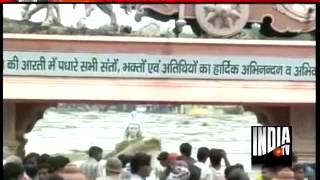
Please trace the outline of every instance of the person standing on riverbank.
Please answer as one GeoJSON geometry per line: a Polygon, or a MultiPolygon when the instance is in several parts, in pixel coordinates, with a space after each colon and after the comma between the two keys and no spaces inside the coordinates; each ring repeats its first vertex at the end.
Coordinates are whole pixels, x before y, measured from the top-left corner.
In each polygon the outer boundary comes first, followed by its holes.
{"type": "Polygon", "coordinates": [[[58,175],[63,172],[64,167],[69,163],[70,163],[70,159],[66,157],[59,155],[60,156],[50,157],[48,160],[49,166],[50,164],[50,168],[49,172],[51,176],[54,175],[58,175]]]}
{"type": "Polygon", "coordinates": [[[25,169],[26,174],[27,174],[30,179],[36,179],[37,174],[38,170],[38,162],[40,155],[37,153],[29,153],[23,160],[23,165],[25,169]]]}
{"type": "Polygon", "coordinates": [[[201,173],[200,180],[212,180],[212,174],[210,168],[205,164],[209,156],[209,149],[206,147],[202,147],[198,149],[197,157],[198,161],[198,162],[195,163],[195,166],[199,167],[201,169],[201,173]]]}
{"type": "Polygon", "coordinates": [[[160,180],[166,180],[169,175],[170,171],[170,164],[169,153],[165,151],[161,152],[158,156],[157,159],[160,163],[161,166],[164,167],[164,170],[160,172],[159,179],[160,180]]]}
{"type": "Polygon", "coordinates": [[[131,169],[131,175],[130,180],[144,180],[150,175],[151,169],[151,156],[144,153],[137,153],[137,154],[133,156],[132,160],[130,161],[131,169]]]}
{"type": "Polygon", "coordinates": [[[197,161],[195,159],[191,157],[192,150],[192,146],[188,143],[183,143],[181,144],[179,149],[180,149],[181,156],[178,159],[186,161],[189,166],[189,164],[193,164],[197,161]]]}
{"type": "Polygon", "coordinates": [[[122,176],[122,162],[117,158],[111,158],[107,160],[106,167],[106,176],[100,177],[99,177],[95,180],[121,180],[122,176]]]}
{"type": "Polygon", "coordinates": [[[10,162],[8,163],[6,163],[3,167],[3,179],[6,180],[13,180],[11,179],[18,180],[25,180],[28,178],[25,178],[24,173],[24,168],[21,164],[10,162]]]}
{"type": "Polygon", "coordinates": [[[190,175],[189,180],[199,180],[201,175],[201,169],[193,164],[197,163],[195,159],[191,157],[192,152],[192,148],[191,144],[187,143],[182,143],[180,146],[180,150],[181,156],[180,156],[176,159],[181,160],[182,160],[186,162],[188,166],[189,172],[190,170],[190,175]]]}
{"type": "MultiPolygon", "coordinates": [[[[3,168],[6,164],[11,163],[17,164],[23,168],[24,173],[22,178],[20,179],[23,180],[21,179],[25,180],[29,180],[30,179],[26,173],[23,166],[23,162],[21,158],[15,155],[10,155],[12,156],[7,157],[3,166],[3,168]]],[[[10,166],[12,165],[9,165],[9,169],[7,170],[10,170],[10,166]]],[[[4,167],[3,170],[5,170],[4,167]]],[[[18,166],[18,168],[17,171],[19,168],[18,166]]]]}
{"type": "Polygon", "coordinates": [[[103,168],[99,163],[99,162],[102,158],[103,151],[102,148],[96,146],[92,146],[89,150],[89,159],[84,162],[80,167],[81,170],[85,175],[87,179],[88,180],[96,180],[97,177],[99,177],[103,176],[103,168]]]}
{"type": "Polygon", "coordinates": [[[211,164],[212,167],[210,167],[213,177],[213,179],[218,180],[225,180],[224,171],[221,167],[221,160],[224,159],[224,162],[226,166],[227,167],[231,166],[230,165],[229,161],[227,157],[226,152],[222,149],[211,149],[210,152],[209,156],[211,164]]]}
{"type": "Polygon", "coordinates": [[[131,175],[131,169],[130,171],[131,165],[130,167],[130,162],[133,156],[124,154],[122,154],[118,156],[118,158],[122,163],[122,179],[125,180],[129,180],[131,175]]]}
{"type": "Polygon", "coordinates": [[[225,178],[227,180],[250,180],[247,173],[244,170],[243,165],[239,164],[235,164],[237,165],[228,166],[225,170],[224,172],[225,178]]]}

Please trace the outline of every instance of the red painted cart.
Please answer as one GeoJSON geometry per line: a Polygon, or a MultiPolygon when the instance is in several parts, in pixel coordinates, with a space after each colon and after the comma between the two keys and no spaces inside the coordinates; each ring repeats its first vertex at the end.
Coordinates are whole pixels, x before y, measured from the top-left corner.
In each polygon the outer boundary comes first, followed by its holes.
{"type": "MultiPolygon", "coordinates": [[[[315,17],[316,19],[315,5],[311,4],[137,4],[135,5],[129,5],[136,10],[135,20],[140,21],[143,16],[148,16],[163,21],[167,21],[172,19],[176,19],[176,31],[181,32],[183,25],[190,25],[194,33],[198,35],[198,36],[205,35],[213,37],[227,37],[239,33],[242,28],[251,23],[264,23],[266,19],[269,20],[270,27],[276,32],[281,33],[290,33],[309,32],[315,30],[315,17]]],[[[128,5],[123,5],[123,7],[128,7],[128,5]]]]}

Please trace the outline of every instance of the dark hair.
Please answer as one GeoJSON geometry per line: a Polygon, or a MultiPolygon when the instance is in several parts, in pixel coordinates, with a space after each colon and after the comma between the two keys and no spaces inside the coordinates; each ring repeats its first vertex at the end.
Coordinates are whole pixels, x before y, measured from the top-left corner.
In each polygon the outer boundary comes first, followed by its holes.
{"type": "Polygon", "coordinates": [[[64,180],[64,178],[58,175],[53,175],[49,177],[48,180],[64,180]]]}
{"type": "Polygon", "coordinates": [[[122,163],[122,164],[123,169],[126,165],[126,164],[130,162],[133,156],[124,154],[120,154],[118,157],[118,158],[122,163]]]}
{"type": "Polygon", "coordinates": [[[209,149],[206,147],[200,147],[198,150],[197,157],[198,161],[206,161],[206,160],[209,156],[209,149]]]}
{"type": "Polygon", "coordinates": [[[301,170],[301,168],[304,172],[304,165],[302,164],[297,164],[295,165],[294,165],[293,169],[294,171],[301,170]]]}
{"type": "Polygon", "coordinates": [[[240,163],[238,163],[233,166],[235,166],[243,170],[244,170],[244,166],[240,163]]]}
{"type": "Polygon", "coordinates": [[[226,178],[230,173],[231,172],[236,169],[239,169],[244,170],[242,168],[236,165],[231,165],[233,166],[226,167],[224,173],[226,178]]]}
{"type": "Polygon", "coordinates": [[[165,151],[161,152],[157,157],[157,160],[161,161],[162,160],[167,160],[169,156],[169,153],[165,151]]]}
{"type": "Polygon", "coordinates": [[[139,171],[140,167],[145,166],[150,166],[151,160],[151,156],[144,153],[136,153],[138,154],[134,155],[130,162],[131,168],[131,172],[133,173],[137,173],[139,171]]]}
{"type": "Polygon", "coordinates": [[[192,146],[188,143],[182,143],[180,146],[180,150],[181,154],[182,154],[188,157],[191,156],[192,146]]]}
{"type": "Polygon", "coordinates": [[[37,153],[30,153],[24,158],[23,163],[25,170],[26,174],[31,178],[32,178],[36,177],[38,170],[38,163],[40,155],[37,153]],[[33,160],[35,161],[32,161],[33,160]]]}
{"type": "Polygon", "coordinates": [[[69,159],[63,156],[58,156],[54,157],[50,157],[48,160],[48,164],[50,165],[49,173],[52,173],[60,169],[63,169],[70,161],[69,159]]]}
{"type": "Polygon", "coordinates": [[[28,167],[25,166],[25,170],[26,174],[32,179],[35,178],[38,172],[38,166],[32,166],[30,167],[26,166],[28,167]]]}
{"type": "Polygon", "coordinates": [[[39,157],[38,162],[39,164],[44,163],[48,163],[48,161],[50,157],[51,156],[47,154],[43,154],[39,157]]]}
{"type": "Polygon", "coordinates": [[[213,167],[221,165],[222,153],[223,152],[219,149],[211,149],[209,153],[209,156],[211,164],[213,167]]]}
{"type": "Polygon", "coordinates": [[[92,146],[91,148],[90,146],[89,153],[89,157],[94,157],[98,154],[102,153],[103,152],[102,148],[96,146],[92,146]]]}
{"type": "Polygon", "coordinates": [[[27,158],[39,158],[40,156],[38,153],[32,152],[28,154],[24,157],[27,158]]]}
{"type": "Polygon", "coordinates": [[[249,180],[245,173],[243,166],[240,164],[235,164],[237,165],[233,165],[226,168],[224,172],[225,176],[226,179],[229,180],[238,180],[247,179],[249,180]]]}
{"type": "Polygon", "coordinates": [[[19,176],[23,175],[24,171],[24,169],[22,165],[17,163],[6,163],[3,167],[3,179],[5,180],[18,179],[19,176]]]}
{"type": "Polygon", "coordinates": [[[59,155],[60,156],[54,157],[57,159],[57,163],[59,164],[57,164],[59,169],[63,169],[69,162],[70,164],[70,162],[69,158],[59,155]]]}
{"type": "Polygon", "coordinates": [[[23,164],[29,163],[27,162],[32,159],[33,159],[37,160],[35,161],[38,162],[40,155],[37,153],[31,152],[33,153],[30,153],[23,158],[23,164]]]}

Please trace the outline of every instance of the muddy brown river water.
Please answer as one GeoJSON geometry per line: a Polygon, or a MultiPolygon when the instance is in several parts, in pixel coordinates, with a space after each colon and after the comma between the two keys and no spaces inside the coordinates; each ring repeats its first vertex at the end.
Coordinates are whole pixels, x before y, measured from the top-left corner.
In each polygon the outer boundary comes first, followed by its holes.
{"type": "Polygon", "coordinates": [[[220,114],[210,117],[194,117],[189,115],[171,114],[156,114],[140,113],[132,120],[132,113],[106,112],[100,112],[95,110],[83,112],[84,111],[60,111],[56,109],[48,109],[44,115],[43,119],[37,122],[32,132],[25,135],[28,140],[26,147],[26,153],[33,152],[55,154],[63,154],[68,155],[73,161],[85,159],[86,155],[84,153],[90,146],[95,145],[102,147],[106,153],[112,151],[117,143],[123,140],[125,128],[130,121],[139,122],[142,128],[143,136],[152,137],[156,137],[160,139],[162,149],[170,152],[179,152],[179,145],[184,142],[189,142],[193,147],[192,157],[196,158],[197,149],[202,146],[206,146],[210,148],[221,148],[225,149],[231,163],[242,163],[247,170],[251,170],[251,161],[250,157],[251,149],[251,131],[250,126],[259,125],[255,115],[249,112],[237,115],[224,114],[220,114]]]}

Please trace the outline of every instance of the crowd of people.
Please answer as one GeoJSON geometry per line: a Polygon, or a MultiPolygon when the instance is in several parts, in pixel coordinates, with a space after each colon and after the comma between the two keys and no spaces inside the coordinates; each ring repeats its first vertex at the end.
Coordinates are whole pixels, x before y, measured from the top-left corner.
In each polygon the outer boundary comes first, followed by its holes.
{"type": "MultiPolygon", "coordinates": [[[[11,156],[7,158],[3,168],[3,179],[6,180],[144,180],[148,179],[152,170],[151,163],[152,157],[145,153],[138,153],[133,156],[122,154],[117,157],[108,158],[104,167],[98,162],[102,160],[103,151],[101,147],[93,146],[88,151],[89,158],[80,165],[79,167],[70,161],[67,157],[61,156],[50,156],[46,154],[40,155],[36,153],[31,153],[26,156],[22,160],[16,156],[11,156]]],[[[191,157],[192,146],[188,143],[182,143],[180,146],[180,154],[161,151],[156,158],[164,170],[158,174],[158,180],[249,180],[249,176],[245,171],[243,165],[239,163],[234,165],[230,165],[226,152],[222,149],[210,149],[206,147],[199,148],[197,154],[197,160],[191,157]],[[225,167],[221,166],[223,160],[225,167]]],[[[260,176],[255,179],[259,180],[302,180],[315,178],[315,171],[312,167],[301,164],[296,164],[297,160],[294,156],[293,168],[284,166],[278,167],[262,166],[260,176]]]]}

